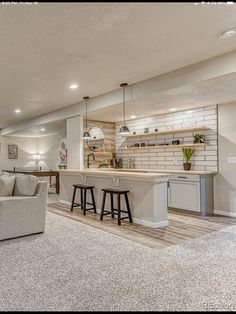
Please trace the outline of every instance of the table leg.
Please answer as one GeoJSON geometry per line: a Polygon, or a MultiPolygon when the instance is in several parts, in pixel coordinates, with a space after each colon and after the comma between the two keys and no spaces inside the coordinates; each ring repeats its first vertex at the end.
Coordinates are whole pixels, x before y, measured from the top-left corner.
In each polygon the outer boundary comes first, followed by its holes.
{"type": "Polygon", "coordinates": [[[56,194],[59,194],[60,192],[60,186],[59,179],[59,175],[60,174],[56,175],[56,194]]]}

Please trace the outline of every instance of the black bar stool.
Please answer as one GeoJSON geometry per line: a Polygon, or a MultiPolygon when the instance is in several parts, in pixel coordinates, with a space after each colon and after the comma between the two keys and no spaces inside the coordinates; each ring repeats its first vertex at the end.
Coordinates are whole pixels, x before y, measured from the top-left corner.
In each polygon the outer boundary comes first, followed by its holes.
{"type": "Polygon", "coordinates": [[[94,210],[94,213],[96,213],[96,207],[94,195],[93,190],[94,186],[89,186],[80,184],[77,184],[73,185],[74,188],[72,201],[71,206],[71,211],[73,211],[73,208],[76,207],[81,207],[82,211],[83,209],[83,214],[86,215],[86,211],[90,210],[94,210]],[[81,190],[80,191],[80,199],[81,203],[80,204],[75,202],[75,198],[77,189],[81,190]],[[90,190],[91,193],[92,203],[87,202],[87,190],[90,190]],[[91,208],[87,208],[87,205],[92,205],[92,207],[91,208]]]}
{"type": "Polygon", "coordinates": [[[116,215],[118,216],[118,225],[121,225],[121,220],[126,219],[128,218],[130,223],[134,222],[132,220],[132,219],[129,202],[128,197],[129,190],[119,190],[108,188],[106,189],[102,189],[103,193],[103,198],[101,211],[100,220],[103,220],[103,216],[111,214],[111,216],[113,219],[115,214],[116,215]],[[111,211],[105,210],[106,195],[107,193],[110,194],[111,204],[111,211]],[[126,204],[127,211],[122,210],[121,207],[121,195],[124,195],[126,204]],[[114,194],[117,195],[117,205],[118,209],[114,208],[114,201],[113,196],[114,194]],[[129,215],[125,217],[121,217],[121,213],[126,213],[129,215]]]}

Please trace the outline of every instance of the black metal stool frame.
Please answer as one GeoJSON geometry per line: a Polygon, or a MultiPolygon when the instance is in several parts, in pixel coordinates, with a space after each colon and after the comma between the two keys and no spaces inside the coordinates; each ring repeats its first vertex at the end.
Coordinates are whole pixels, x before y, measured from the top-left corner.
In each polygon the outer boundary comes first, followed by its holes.
{"type": "Polygon", "coordinates": [[[103,220],[103,216],[111,214],[111,216],[113,219],[115,214],[116,215],[118,216],[118,225],[121,225],[121,220],[126,219],[128,218],[130,223],[134,222],[132,220],[132,219],[129,202],[128,197],[128,195],[129,191],[123,191],[111,189],[102,189],[103,193],[103,198],[101,211],[100,220],[103,220]],[[110,194],[111,206],[111,211],[105,210],[106,196],[107,192],[108,193],[110,194]],[[124,195],[127,211],[121,210],[121,195],[124,195]],[[113,195],[116,194],[117,194],[117,205],[118,209],[114,208],[114,202],[113,195]],[[126,213],[129,215],[125,217],[121,217],[121,213],[126,213]]]}
{"type": "Polygon", "coordinates": [[[73,185],[74,189],[73,194],[71,206],[71,211],[73,211],[74,207],[81,207],[81,208],[83,211],[83,215],[86,215],[86,211],[93,210],[94,210],[94,213],[96,213],[96,205],[93,190],[94,186],[87,186],[78,184],[76,185],[77,184],[73,185]],[[75,198],[77,189],[80,189],[80,204],[75,202],[75,198]],[[87,190],[90,190],[91,193],[92,203],[87,202],[87,190]],[[87,205],[92,205],[92,207],[91,208],[87,208],[87,205]]]}

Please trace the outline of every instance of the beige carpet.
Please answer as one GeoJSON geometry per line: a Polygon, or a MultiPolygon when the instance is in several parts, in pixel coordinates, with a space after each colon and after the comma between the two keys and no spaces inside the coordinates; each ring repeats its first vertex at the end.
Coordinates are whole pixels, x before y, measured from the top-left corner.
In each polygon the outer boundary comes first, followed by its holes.
{"type": "Polygon", "coordinates": [[[178,246],[173,246],[157,251],[132,242],[61,216],[51,213],[47,213],[47,228],[44,234],[0,242],[0,311],[12,310],[31,311],[119,311],[196,310],[235,310],[236,283],[236,230],[235,226],[190,241],[178,246]]]}

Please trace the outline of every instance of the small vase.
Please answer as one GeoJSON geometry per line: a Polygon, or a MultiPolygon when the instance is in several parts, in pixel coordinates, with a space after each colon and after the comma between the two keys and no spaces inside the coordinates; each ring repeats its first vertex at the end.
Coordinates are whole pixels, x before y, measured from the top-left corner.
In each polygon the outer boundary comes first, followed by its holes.
{"type": "Polygon", "coordinates": [[[189,171],[191,168],[191,163],[183,163],[184,170],[189,171]]]}

